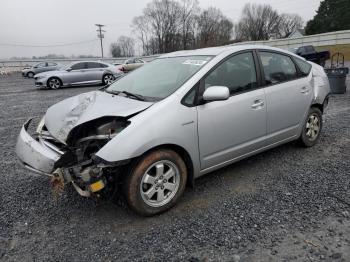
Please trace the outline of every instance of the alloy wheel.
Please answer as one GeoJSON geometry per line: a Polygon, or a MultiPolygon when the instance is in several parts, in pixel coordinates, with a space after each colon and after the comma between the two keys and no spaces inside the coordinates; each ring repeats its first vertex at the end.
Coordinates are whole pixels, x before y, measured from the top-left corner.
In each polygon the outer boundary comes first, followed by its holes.
{"type": "Polygon", "coordinates": [[[114,81],[114,77],[111,75],[106,75],[104,78],[104,83],[108,85],[112,83],[114,81]]]}
{"type": "Polygon", "coordinates": [[[140,188],[141,197],[146,204],[153,207],[160,207],[165,205],[171,201],[174,197],[179,189],[180,181],[180,176],[179,171],[177,167],[173,162],[166,160],[162,160],[151,165],[144,174],[141,181],[140,188]]]}
{"type": "Polygon", "coordinates": [[[58,89],[61,85],[59,80],[55,78],[53,80],[52,78],[49,82],[49,87],[52,89],[58,89]]]}
{"type": "Polygon", "coordinates": [[[320,128],[320,121],[317,115],[315,114],[311,114],[308,119],[306,125],[306,135],[309,140],[312,141],[316,140],[319,134],[320,128]]]}

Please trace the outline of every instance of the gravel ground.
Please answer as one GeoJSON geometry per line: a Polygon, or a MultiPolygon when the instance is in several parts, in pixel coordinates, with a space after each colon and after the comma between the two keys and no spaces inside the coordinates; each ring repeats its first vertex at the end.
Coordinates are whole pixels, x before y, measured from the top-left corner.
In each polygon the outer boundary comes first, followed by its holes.
{"type": "Polygon", "coordinates": [[[332,96],[325,120],[323,134],[317,146],[307,149],[301,148],[292,143],[284,145],[235,164],[197,180],[194,189],[188,188],[179,204],[167,213],[151,218],[138,217],[127,209],[107,202],[82,198],[70,188],[61,196],[54,197],[47,178],[31,174],[18,164],[14,151],[15,142],[21,126],[29,116],[42,116],[49,106],[67,97],[94,89],[97,87],[69,88],[55,91],[39,90],[34,87],[32,80],[16,75],[0,78],[0,147],[2,154],[0,192],[0,261],[160,261],[330,261],[350,261],[350,94],[332,96]]]}

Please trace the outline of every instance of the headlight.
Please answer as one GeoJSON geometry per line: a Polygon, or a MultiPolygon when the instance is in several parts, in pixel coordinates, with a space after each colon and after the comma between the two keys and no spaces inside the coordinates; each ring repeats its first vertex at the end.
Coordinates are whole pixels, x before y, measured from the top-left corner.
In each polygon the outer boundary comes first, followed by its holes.
{"type": "Polygon", "coordinates": [[[40,76],[36,76],[36,79],[41,79],[46,77],[46,75],[42,75],[40,76]]]}
{"type": "Polygon", "coordinates": [[[37,127],[36,132],[40,134],[45,123],[45,119],[46,118],[42,117],[37,127]]]}

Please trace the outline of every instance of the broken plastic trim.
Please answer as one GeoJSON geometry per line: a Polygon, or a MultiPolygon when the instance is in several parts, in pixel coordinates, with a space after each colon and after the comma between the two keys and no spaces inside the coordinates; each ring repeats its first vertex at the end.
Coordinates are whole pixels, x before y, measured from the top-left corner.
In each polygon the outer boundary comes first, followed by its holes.
{"type": "Polygon", "coordinates": [[[110,162],[96,155],[93,155],[92,158],[93,162],[97,165],[103,165],[107,167],[116,167],[125,165],[131,162],[131,159],[123,160],[114,162],[110,162]]]}

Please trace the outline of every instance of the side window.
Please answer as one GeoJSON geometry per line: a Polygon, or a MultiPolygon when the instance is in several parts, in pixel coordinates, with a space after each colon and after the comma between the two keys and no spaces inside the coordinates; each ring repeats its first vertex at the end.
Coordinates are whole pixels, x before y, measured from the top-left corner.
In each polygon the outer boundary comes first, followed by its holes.
{"type": "Polygon", "coordinates": [[[275,53],[267,52],[259,52],[259,53],[263,67],[265,79],[267,85],[271,85],[295,79],[297,78],[297,71],[295,66],[291,58],[287,56],[275,53]]]}
{"type": "Polygon", "coordinates": [[[52,62],[48,63],[48,66],[57,66],[57,64],[52,62]]]}
{"type": "Polygon", "coordinates": [[[100,63],[99,62],[100,68],[107,68],[108,66],[108,65],[100,63]]]}
{"type": "Polygon", "coordinates": [[[36,65],[37,68],[41,68],[45,67],[45,62],[41,63],[40,63],[36,65]]]}
{"type": "Polygon", "coordinates": [[[85,62],[81,62],[79,63],[74,64],[71,68],[73,69],[71,70],[79,70],[87,68],[85,66],[85,62]]]}
{"type": "Polygon", "coordinates": [[[199,83],[193,88],[192,89],[188,94],[187,92],[187,94],[182,101],[183,104],[187,106],[193,106],[195,104],[195,100],[197,88],[199,84],[199,83]]]}
{"type": "Polygon", "coordinates": [[[90,69],[101,68],[101,64],[97,62],[89,62],[87,63],[88,65],[89,70],[90,69]]]}
{"type": "Polygon", "coordinates": [[[205,78],[205,89],[211,86],[225,86],[229,88],[231,96],[236,93],[248,91],[254,89],[258,87],[257,79],[254,60],[253,56],[251,52],[247,52],[233,56],[221,64],[205,78]]]}
{"type": "Polygon", "coordinates": [[[301,59],[295,57],[294,59],[300,70],[303,76],[305,76],[309,75],[310,72],[312,67],[308,62],[301,59]]]}

